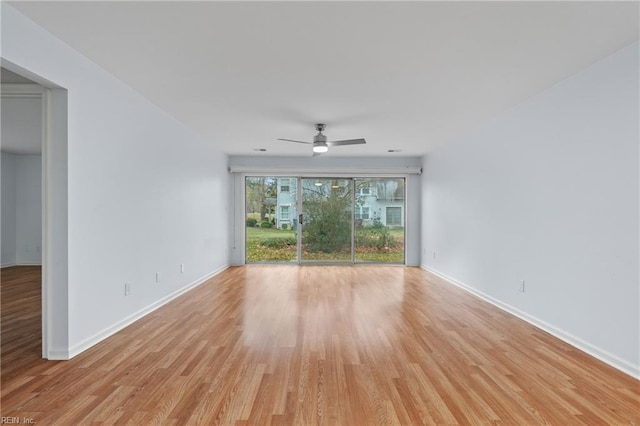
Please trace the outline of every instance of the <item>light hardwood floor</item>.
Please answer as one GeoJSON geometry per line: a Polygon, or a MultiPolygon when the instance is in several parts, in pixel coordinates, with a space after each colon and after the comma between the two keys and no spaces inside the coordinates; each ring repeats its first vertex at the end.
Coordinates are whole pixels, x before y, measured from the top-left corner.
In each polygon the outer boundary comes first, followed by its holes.
{"type": "Polygon", "coordinates": [[[26,370],[31,363],[41,362],[42,347],[41,338],[41,266],[17,266],[0,269],[0,276],[0,358],[2,383],[10,381],[17,374],[26,370]]]}
{"type": "Polygon", "coordinates": [[[38,424],[220,424],[243,425],[291,424],[359,425],[374,424],[507,424],[511,425],[640,424],[640,382],[616,370],[418,268],[392,266],[249,266],[231,268],[73,359],[63,362],[39,360],[39,322],[31,319],[39,314],[32,300],[35,285],[25,283],[10,271],[2,270],[2,416],[28,417],[38,424]]]}

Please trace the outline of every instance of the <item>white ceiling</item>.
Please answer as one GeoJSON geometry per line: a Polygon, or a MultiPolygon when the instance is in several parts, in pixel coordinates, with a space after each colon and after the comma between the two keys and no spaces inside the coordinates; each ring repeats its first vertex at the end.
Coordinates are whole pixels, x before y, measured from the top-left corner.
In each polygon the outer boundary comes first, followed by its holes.
{"type": "Polygon", "coordinates": [[[639,39],[639,2],[110,2],[9,2],[12,6],[97,63],[230,155],[255,155],[254,148],[267,148],[265,155],[310,155],[310,149],[305,145],[281,142],[277,138],[312,140],[314,122],[326,122],[328,139],[367,138],[367,146],[334,147],[328,155],[405,156],[421,155],[468,132],[480,124],[627,45],[639,39]],[[388,149],[402,149],[402,154],[387,154],[388,149]]]}

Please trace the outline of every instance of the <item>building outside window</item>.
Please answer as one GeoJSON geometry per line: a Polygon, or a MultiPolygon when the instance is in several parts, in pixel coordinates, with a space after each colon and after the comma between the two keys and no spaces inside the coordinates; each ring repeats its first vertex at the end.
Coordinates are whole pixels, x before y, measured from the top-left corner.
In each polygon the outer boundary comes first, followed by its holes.
{"type": "Polygon", "coordinates": [[[386,226],[402,226],[402,211],[401,207],[386,207],[386,226]]]}
{"type": "Polygon", "coordinates": [[[362,195],[371,195],[371,190],[369,182],[363,182],[360,186],[359,194],[362,195]]]}
{"type": "Polygon", "coordinates": [[[290,220],[290,206],[282,205],[280,207],[280,220],[282,221],[286,221],[290,220]]]}
{"type": "Polygon", "coordinates": [[[355,219],[369,220],[370,218],[370,207],[368,206],[356,206],[355,215],[355,219]]]}

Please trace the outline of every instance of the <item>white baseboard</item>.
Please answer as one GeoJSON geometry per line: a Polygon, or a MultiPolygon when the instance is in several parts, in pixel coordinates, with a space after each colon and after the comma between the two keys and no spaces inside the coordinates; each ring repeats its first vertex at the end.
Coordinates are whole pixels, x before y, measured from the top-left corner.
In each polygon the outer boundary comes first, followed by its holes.
{"type": "Polygon", "coordinates": [[[60,350],[51,350],[47,355],[46,359],[59,361],[60,360],[68,360],[71,358],[68,351],[60,350]]]}
{"type": "Polygon", "coordinates": [[[632,364],[620,358],[569,333],[522,311],[493,297],[475,289],[467,284],[459,281],[423,264],[422,263],[421,268],[441,278],[447,282],[458,287],[479,298],[527,322],[590,355],[623,372],[635,378],[640,380],[640,366],[632,364]]]}
{"type": "Polygon", "coordinates": [[[146,307],[134,313],[120,321],[77,344],[70,348],[66,358],[52,358],[51,356],[61,356],[66,355],[61,351],[57,351],[50,355],[49,359],[70,359],[74,357],[98,343],[102,341],[157,309],[190,290],[200,285],[209,279],[227,269],[230,265],[226,265],[220,268],[168,295],[146,307]]]}
{"type": "Polygon", "coordinates": [[[30,262],[11,262],[13,263],[8,263],[0,265],[0,268],[3,268],[17,266],[42,266],[42,263],[40,262],[28,263],[30,262]]]}

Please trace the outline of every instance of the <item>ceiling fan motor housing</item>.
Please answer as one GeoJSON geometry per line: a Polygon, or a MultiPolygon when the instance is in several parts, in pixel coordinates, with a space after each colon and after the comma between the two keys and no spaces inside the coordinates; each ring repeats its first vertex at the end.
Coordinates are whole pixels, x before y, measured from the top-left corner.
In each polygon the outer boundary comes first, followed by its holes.
{"type": "Polygon", "coordinates": [[[327,147],[327,137],[321,132],[325,129],[326,125],[322,123],[318,123],[315,125],[317,132],[318,130],[318,134],[314,136],[314,148],[318,148],[322,150],[323,151],[315,150],[317,152],[326,152],[326,150],[319,147],[327,147]]]}
{"type": "Polygon", "coordinates": [[[327,141],[327,137],[323,134],[319,133],[319,134],[314,136],[314,143],[325,143],[325,145],[327,141]]]}

